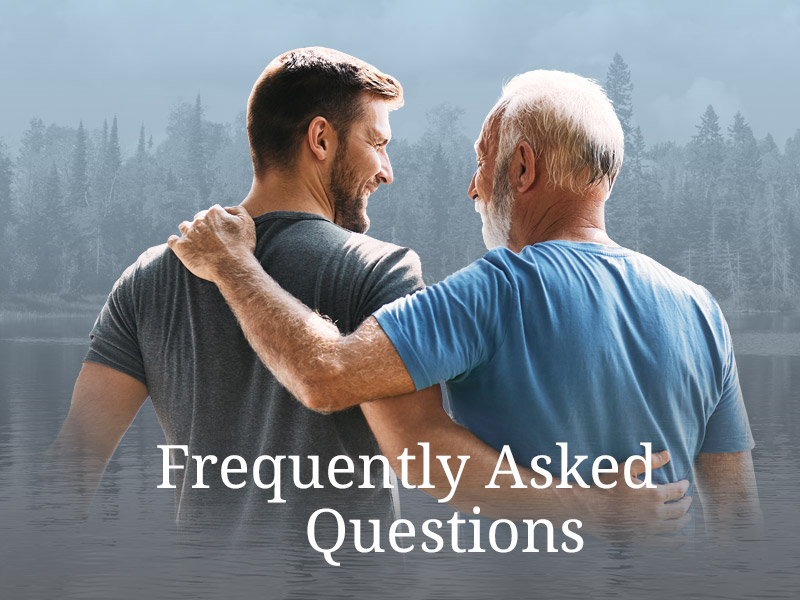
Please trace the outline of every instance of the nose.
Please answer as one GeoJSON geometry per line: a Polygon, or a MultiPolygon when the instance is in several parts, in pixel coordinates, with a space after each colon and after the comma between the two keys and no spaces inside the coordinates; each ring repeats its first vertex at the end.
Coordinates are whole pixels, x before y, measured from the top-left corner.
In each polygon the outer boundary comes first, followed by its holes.
{"type": "Polygon", "coordinates": [[[472,200],[476,200],[478,195],[476,187],[476,182],[477,170],[473,175],[470,184],[468,188],[468,195],[472,200]]]}
{"type": "Polygon", "coordinates": [[[381,167],[378,176],[379,181],[385,184],[389,184],[393,182],[393,172],[391,164],[387,153],[384,148],[381,154],[381,167]]]}

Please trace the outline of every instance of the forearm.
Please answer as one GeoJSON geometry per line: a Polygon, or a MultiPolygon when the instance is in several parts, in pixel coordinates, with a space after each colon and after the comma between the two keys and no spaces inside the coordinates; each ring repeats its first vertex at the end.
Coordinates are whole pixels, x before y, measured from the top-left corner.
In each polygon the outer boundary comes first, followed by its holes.
{"type": "MultiPolygon", "coordinates": [[[[407,461],[407,478],[417,486],[429,478],[431,487],[420,489],[470,515],[475,506],[480,506],[482,517],[516,519],[547,519],[557,526],[570,519],[579,519],[585,531],[604,538],[646,537],[650,535],[678,531],[690,521],[685,514],[691,503],[691,498],[683,498],[689,481],[660,485],[653,488],[629,488],[625,478],[640,475],[644,469],[617,464],[618,472],[602,478],[605,487],[582,488],[573,482],[569,487],[559,487],[563,482],[554,476],[551,481],[527,468],[517,467],[519,482],[513,474],[499,475],[493,482],[498,488],[487,488],[498,468],[502,454],[484,443],[466,429],[452,422],[443,409],[438,385],[415,393],[363,404],[361,408],[383,452],[394,469],[402,474],[403,462],[398,459],[406,451],[416,459],[407,461]],[[429,470],[426,474],[422,458],[424,449],[419,442],[428,443],[429,470]],[[460,464],[459,456],[469,456],[459,480],[457,473],[460,464]],[[436,456],[453,457],[443,464],[436,456]],[[449,471],[444,469],[444,464],[451,464],[449,471]]],[[[660,452],[651,457],[651,468],[659,468],[669,461],[668,453],[660,452]]],[[[498,470],[508,471],[511,466],[504,461],[498,470]]]]}
{"type": "Polygon", "coordinates": [[[751,453],[747,451],[734,453],[705,453],[698,455],[695,465],[696,485],[702,500],[704,518],[707,530],[723,534],[744,528],[761,527],[761,516],[757,486],[752,461],[751,453]]]}
{"type": "MultiPolygon", "coordinates": [[[[405,452],[413,458],[406,461],[408,482],[420,486],[426,479],[430,486],[419,489],[467,514],[472,514],[475,506],[480,507],[480,515],[492,518],[506,518],[514,520],[546,518],[555,522],[578,517],[583,509],[580,494],[576,495],[572,490],[556,488],[558,481],[544,489],[535,489],[530,485],[533,478],[542,486],[544,480],[529,469],[518,467],[521,485],[510,475],[498,475],[494,482],[499,488],[488,488],[498,467],[501,455],[466,429],[453,422],[443,410],[438,385],[413,394],[380,400],[362,405],[362,410],[384,454],[398,473],[402,474],[402,464],[398,457],[405,452]],[[424,450],[420,443],[426,444],[429,458],[426,469],[423,459],[424,450]],[[457,474],[461,464],[460,456],[467,456],[460,479],[457,474]],[[445,463],[439,460],[439,456],[451,458],[445,463]],[[449,471],[445,471],[444,464],[449,464],[449,471]]],[[[499,470],[509,470],[509,465],[503,464],[499,470]]]]}
{"type": "Polygon", "coordinates": [[[86,509],[94,496],[107,465],[121,437],[114,436],[113,440],[104,439],[90,431],[80,422],[80,418],[71,411],[57,438],[47,450],[46,458],[60,491],[69,497],[77,498],[76,503],[81,510],[86,509]]]}
{"type": "MultiPolygon", "coordinates": [[[[465,463],[462,477],[452,496],[446,501],[456,509],[466,514],[473,514],[474,507],[479,507],[481,516],[491,518],[503,518],[518,521],[525,519],[547,519],[557,525],[570,518],[580,518],[582,511],[575,507],[579,499],[572,490],[556,488],[557,480],[545,488],[543,479],[527,468],[517,466],[521,484],[511,474],[494,475],[501,455],[461,426],[453,425],[429,432],[425,437],[430,441],[430,457],[466,455],[470,457],[465,463]],[[536,481],[543,489],[537,489],[532,486],[531,481],[536,481]],[[499,487],[487,487],[491,483],[499,487]]],[[[451,493],[451,484],[441,462],[434,458],[430,464],[430,479],[435,488],[422,490],[441,500],[451,493]]],[[[419,458],[412,476],[412,483],[419,483],[422,478],[419,458]]],[[[421,454],[421,447],[417,445],[407,450],[412,456],[421,454]]],[[[501,470],[507,471],[511,466],[504,463],[501,470]]]]}
{"type": "Polygon", "coordinates": [[[80,509],[88,507],[110,459],[125,432],[148,395],[146,386],[136,379],[106,366],[94,363],[84,363],[75,385],[69,412],[58,436],[46,453],[46,458],[56,485],[53,490],[62,495],[61,500],[73,504],[80,509]]]}

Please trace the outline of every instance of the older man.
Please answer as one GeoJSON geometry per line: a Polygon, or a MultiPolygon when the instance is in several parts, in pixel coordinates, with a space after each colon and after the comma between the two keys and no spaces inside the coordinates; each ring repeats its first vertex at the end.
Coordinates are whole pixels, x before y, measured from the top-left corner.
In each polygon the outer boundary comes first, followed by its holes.
{"type": "MultiPolygon", "coordinates": [[[[193,273],[216,283],[261,359],[299,400],[315,410],[334,411],[368,400],[404,394],[447,380],[454,416],[495,449],[507,443],[520,463],[542,453],[554,454],[548,468],[557,473],[561,463],[554,444],[567,441],[574,453],[592,458],[608,453],[620,460],[636,451],[642,441],[670,452],[673,460],[656,475],[661,482],[694,476],[718,511],[756,508],[757,498],[750,453],[753,443],[739,385],[729,332],[721,311],[708,292],[643,255],[616,245],[605,232],[604,205],[623,160],[623,133],[612,106],[599,86],[577,75],[536,70],[513,78],[488,116],[476,145],[478,167],[468,190],[484,220],[483,234],[490,253],[441,283],[380,308],[352,334],[345,336],[281,289],[252,257],[252,223],[243,210],[214,208],[193,223],[181,223],[182,237],[172,236],[168,244],[193,273]]],[[[575,469],[578,476],[588,480],[590,460],[575,469]]]]}

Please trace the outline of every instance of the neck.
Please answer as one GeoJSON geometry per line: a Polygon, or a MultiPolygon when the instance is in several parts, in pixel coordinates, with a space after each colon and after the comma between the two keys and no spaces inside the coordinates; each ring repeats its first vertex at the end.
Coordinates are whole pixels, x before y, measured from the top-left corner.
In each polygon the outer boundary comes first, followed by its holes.
{"type": "Polygon", "coordinates": [[[508,246],[511,250],[518,252],[527,245],[553,240],[560,240],[617,245],[606,233],[604,215],[605,192],[601,190],[594,190],[587,194],[578,195],[557,191],[546,193],[538,193],[535,199],[528,197],[520,197],[515,200],[508,246]]]}
{"type": "Polygon", "coordinates": [[[253,217],[269,212],[280,211],[286,211],[305,212],[319,215],[333,221],[334,215],[332,204],[322,183],[322,179],[318,177],[314,178],[304,177],[295,173],[274,172],[258,177],[254,177],[251,189],[241,205],[253,217]]]}

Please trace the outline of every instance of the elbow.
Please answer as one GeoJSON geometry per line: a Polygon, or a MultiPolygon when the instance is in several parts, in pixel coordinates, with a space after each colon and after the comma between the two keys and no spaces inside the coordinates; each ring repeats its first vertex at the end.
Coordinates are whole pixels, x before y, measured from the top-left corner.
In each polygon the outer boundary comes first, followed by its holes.
{"type": "Polygon", "coordinates": [[[342,386],[338,384],[339,378],[336,373],[329,373],[322,374],[310,374],[305,376],[295,395],[306,408],[319,413],[327,414],[350,407],[355,404],[349,394],[345,393],[342,386]]]}
{"type": "Polygon", "coordinates": [[[308,409],[322,414],[328,414],[334,412],[336,409],[328,396],[324,393],[315,388],[304,388],[303,391],[296,395],[297,399],[308,409]]]}

